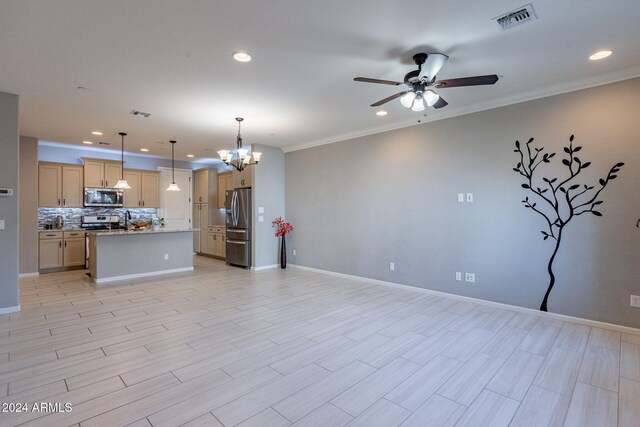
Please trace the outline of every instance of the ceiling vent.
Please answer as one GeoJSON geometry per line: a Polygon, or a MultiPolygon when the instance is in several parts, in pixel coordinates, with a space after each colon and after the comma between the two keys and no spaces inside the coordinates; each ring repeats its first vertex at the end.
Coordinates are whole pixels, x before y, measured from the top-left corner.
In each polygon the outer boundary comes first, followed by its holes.
{"type": "Polygon", "coordinates": [[[147,118],[152,114],[137,110],[134,109],[129,113],[135,116],[141,116],[145,118],[147,118]]]}
{"type": "Polygon", "coordinates": [[[499,26],[503,31],[508,30],[514,27],[537,19],[537,17],[533,9],[532,3],[526,5],[505,14],[499,16],[493,19],[499,26]]]}
{"type": "Polygon", "coordinates": [[[112,143],[108,142],[101,141],[97,143],[100,145],[105,145],[110,146],[111,144],[112,143]]]}

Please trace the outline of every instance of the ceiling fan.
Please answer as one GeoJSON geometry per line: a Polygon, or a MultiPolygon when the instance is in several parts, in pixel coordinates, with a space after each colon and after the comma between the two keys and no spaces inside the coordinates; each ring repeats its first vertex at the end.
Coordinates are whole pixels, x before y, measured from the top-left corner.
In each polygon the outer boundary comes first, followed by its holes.
{"type": "Polygon", "coordinates": [[[371,107],[378,107],[399,97],[402,105],[415,111],[424,111],[425,105],[437,109],[445,107],[448,103],[430,88],[444,88],[483,85],[493,85],[499,80],[496,74],[441,80],[436,80],[436,75],[448,59],[447,55],[440,53],[418,53],[413,56],[413,60],[419,68],[406,74],[403,82],[359,77],[354,78],[355,81],[390,85],[396,86],[405,85],[408,89],[383,99],[371,105],[371,107]]]}

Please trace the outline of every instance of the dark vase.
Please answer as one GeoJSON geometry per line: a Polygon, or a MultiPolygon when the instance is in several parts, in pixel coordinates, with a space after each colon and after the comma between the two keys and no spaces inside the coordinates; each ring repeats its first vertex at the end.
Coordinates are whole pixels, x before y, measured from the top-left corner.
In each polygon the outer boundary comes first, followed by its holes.
{"type": "Polygon", "coordinates": [[[281,239],[280,263],[281,269],[286,269],[287,262],[286,253],[286,246],[285,235],[283,235],[281,239]]]}

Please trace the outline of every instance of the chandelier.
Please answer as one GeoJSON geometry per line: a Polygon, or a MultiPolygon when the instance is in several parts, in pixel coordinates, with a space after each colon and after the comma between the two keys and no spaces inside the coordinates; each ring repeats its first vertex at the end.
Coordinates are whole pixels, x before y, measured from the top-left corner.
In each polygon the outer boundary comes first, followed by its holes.
{"type": "Polygon", "coordinates": [[[229,165],[240,171],[244,170],[247,166],[258,164],[262,153],[258,152],[254,152],[250,154],[248,149],[243,148],[243,143],[240,130],[242,120],[244,118],[238,117],[235,119],[238,123],[238,133],[236,143],[236,150],[220,150],[217,152],[223,162],[227,165],[229,165]]]}

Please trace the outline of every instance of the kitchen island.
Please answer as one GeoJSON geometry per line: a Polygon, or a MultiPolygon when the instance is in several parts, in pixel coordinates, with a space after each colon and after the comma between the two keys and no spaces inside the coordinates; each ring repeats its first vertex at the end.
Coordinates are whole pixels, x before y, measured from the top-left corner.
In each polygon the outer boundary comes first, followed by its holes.
{"type": "Polygon", "coordinates": [[[188,271],[193,270],[193,228],[161,228],[157,230],[146,229],[139,231],[128,230],[108,231],[97,231],[89,233],[89,272],[94,282],[99,284],[142,277],[188,271]]]}

